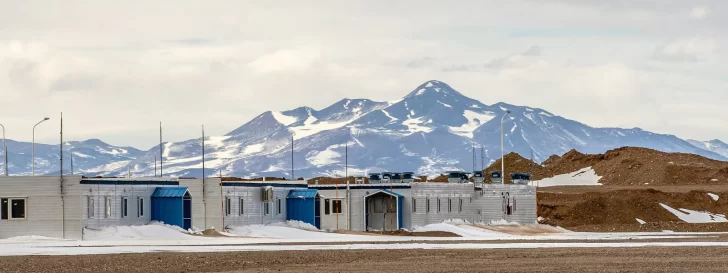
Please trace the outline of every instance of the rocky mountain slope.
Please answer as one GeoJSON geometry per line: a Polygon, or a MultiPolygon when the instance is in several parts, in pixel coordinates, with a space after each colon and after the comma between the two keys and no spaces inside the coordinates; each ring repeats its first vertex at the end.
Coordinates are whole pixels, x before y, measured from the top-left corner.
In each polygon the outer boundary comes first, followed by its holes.
{"type": "MultiPolygon", "coordinates": [[[[422,84],[400,99],[387,102],[378,102],[366,99],[343,99],[321,110],[303,107],[285,111],[267,111],[223,136],[205,137],[205,174],[246,177],[259,176],[291,177],[292,157],[296,177],[337,176],[385,171],[409,171],[432,176],[453,169],[471,170],[489,165],[500,157],[500,133],[501,119],[508,109],[511,113],[504,119],[505,151],[517,153],[540,163],[553,154],[563,154],[573,149],[583,153],[600,153],[623,146],[645,147],[661,151],[691,153],[719,160],[728,159],[714,152],[698,147],[672,135],[657,134],[639,129],[594,128],[538,108],[500,103],[488,105],[463,95],[445,83],[433,80],[422,84]],[[472,148],[485,150],[483,163],[477,155],[477,162],[473,164],[472,148]]],[[[155,171],[154,160],[160,158],[160,150],[158,146],[144,152],[123,148],[128,154],[118,153],[107,161],[97,161],[80,169],[89,175],[122,176],[130,170],[133,176],[153,176],[155,171]]],[[[164,144],[164,175],[202,177],[202,138],[164,144]]],[[[25,173],[29,168],[29,159],[12,160],[17,170],[10,173],[25,173]]],[[[49,166],[43,172],[48,173],[58,169],[51,161],[58,152],[49,150],[44,154],[49,166]]],[[[90,159],[103,158],[101,154],[84,154],[90,159]]]]}

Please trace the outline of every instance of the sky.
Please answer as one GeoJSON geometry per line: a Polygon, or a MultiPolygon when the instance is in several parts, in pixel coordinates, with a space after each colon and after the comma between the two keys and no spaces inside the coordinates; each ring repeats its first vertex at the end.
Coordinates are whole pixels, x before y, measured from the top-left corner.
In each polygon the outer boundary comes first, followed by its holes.
{"type": "Polygon", "coordinates": [[[728,92],[728,1],[636,0],[591,1],[587,0],[473,1],[185,1],[181,0],[133,1],[27,1],[0,0],[0,123],[5,126],[8,139],[31,141],[33,126],[45,116],[52,118],[36,128],[36,142],[59,143],[59,115],[63,111],[65,140],[101,139],[110,144],[148,149],[158,143],[158,123],[163,122],[165,142],[198,138],[203,123],[208,135],[224,135],[267,110],[286,110],[305,105],[319,110],[343,98],[366,98],[388,102],[402,97],[427,80],[442,80],[465,95],[489,104],[500,102],[542,108],[558,115],[596,127],[638,127],[655,132],[702,140],[721,139],[727,142],[728,92]]]}

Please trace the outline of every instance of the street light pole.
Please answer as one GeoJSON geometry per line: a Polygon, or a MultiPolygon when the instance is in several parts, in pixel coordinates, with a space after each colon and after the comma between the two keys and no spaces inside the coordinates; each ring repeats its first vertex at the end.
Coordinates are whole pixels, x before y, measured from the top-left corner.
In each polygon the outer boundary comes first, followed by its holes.
{"type": "Polygon", "coordinates": [[[294,173],[294,140],[295,132],[291,132],[291,178],[292,180],[296,180],[294,173]]]}
{"type": "Polygon", "coordinates": [[[502,171],[501,175],[503,180],[504,185],[505,183],[505,174],[504,153],[504,135],[503,126],[504,120],[511,112],[510,110],[506,110],[506,112],[503,116],[501,120],[501,160],[502,166],[501,171],[502,171]]]}
{"type": "Polygon", "coordinates": [[[4,168],[5,176],[8,176],[8,162],[7,157],[8,159],[7,151],[5,133],[5,129],[3,125],[1,124],[0,123],[0,128],[2,128],[3,132],[3,143],[4,161],[4,168]]]}
{"type": "Polygon", "coordinates": [[[32,165],[32,176],[34,176],[34,155],[34,143],[35,145],[34,138],[34,134],[36,126],[37,126],[43,122],[49,120],[48,116],[47,118],[46,116],[44,119],[35,124],[33,128],[32,145],[32,159],[31,157],[32,165]]]}

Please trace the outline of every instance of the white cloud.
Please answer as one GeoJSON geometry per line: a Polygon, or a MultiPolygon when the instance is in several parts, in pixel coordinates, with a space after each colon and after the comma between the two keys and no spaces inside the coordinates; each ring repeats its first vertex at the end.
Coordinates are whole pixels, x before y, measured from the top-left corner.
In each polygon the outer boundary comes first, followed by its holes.
{"type": "Polygon", "coordinates": [[[259,56],[248,65],[257,73],[265,74],[272,73],[277,73],[291,71],[304,71],[309,68],[319,59],[320,55],[317,50],[308,48],[310,49],[289,49],[279,50],[273,53],[259,56]]]}
{"type": "Polygon", "coordinates": [[[702,19],[706,17],[706,16],[710,14],[710,9],[706,7],[694,7],[691,11],[690,13],[691,17],[698,19],[702,19]]]}
{"type": "Polygon", "coordinates": [[[714,57],[718,46],[717,42],[714,39],[697,37],[695,38],[678,40],[664,45],[658,46],[653,53],[653,58],[660,61],[677,62],[692,62],[707,61],[714,57]]]}
{"type": "MultiPolygon", "coordinates": [[[[382,101],[398,99],[426,80],[441,79],[469,96],[487,103],[502,101],[538,107],[596,126],[636,126],[699,139],[728,138],[728,129],[702,122],[728,114],[724,108],[699,107],[726,99],[724,52],[721,47],[728,36],[725,18],[711,15],[726,6],[726,1],[706,0],[699,4],[706,7],[699,22],[685,13],[695,8],[694,2],[677,0],[603,1],[510,1],[495,8],[491,1],[436,2],[408,1],[345,1],[323,0],[313,8],[306,2],[215,1],[202,5],[195,1],[153,1],[129,0],[120,5],[102,1],[11,1],[0,0],[0,6],[12,5],[14,9],[0,9],[0,36],[16,41],[0,40],[0,122],[6,126],[9,138],[29,141],[32,125],[45,115],[57,120],[58,113],[64,111],[66,139],[100,138],[114,144],[147,148],[157,143],[156,126],[161,119],[165,125],[165,140],[176,141],[197,137],[199,124],[205,124],[209,134],[223,135],[266,110],[285,110],[304,105],[320,109],[344,97],[369,98],[382,101]],[[670,112],[658,106],[678,102],[682,109],[692,109],[688,115],[670,114],[667,118],[655,113],[670,112]],[[641,114],[626,113],[629,108],[641,114]],[[679,40],[675,37],[699,37],[679,40]]],[[[37,141],[58,143],[57,126],[45,124],[36,133],[37,141]]]]}

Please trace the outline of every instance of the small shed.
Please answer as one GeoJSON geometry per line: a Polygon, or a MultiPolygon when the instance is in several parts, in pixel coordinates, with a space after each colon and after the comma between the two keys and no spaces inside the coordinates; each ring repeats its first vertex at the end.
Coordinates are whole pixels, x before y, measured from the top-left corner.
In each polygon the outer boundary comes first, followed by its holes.
{"type": "Polygon", "coordinates": [[[151,220],[154,221],[164,222],[166,224],[178,226],[186,230],[191,228],[191,196],[187,187],[157,187],[151,196],[151,220]]]}
{"type": "Polygon", "coordinates": [[[311,224],[312,225],[319,229],[321,228],[320,207],[320,196],[317,189],[298,189],[294,190],[291,190],[287,196],[286,205],[286,209],[287,213],[286,218],[288,220],[295,220],[311,224]]]}

